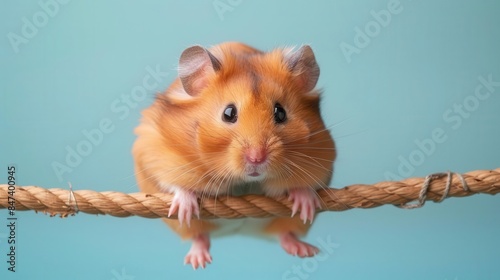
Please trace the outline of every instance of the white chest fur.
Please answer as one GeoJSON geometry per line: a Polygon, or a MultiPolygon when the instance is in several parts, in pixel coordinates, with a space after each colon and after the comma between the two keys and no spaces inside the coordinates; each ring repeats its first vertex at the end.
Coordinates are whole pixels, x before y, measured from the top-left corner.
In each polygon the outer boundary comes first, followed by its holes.
{"type": "Polygon", "coordinates": [[[218,226],[218,229],[209,234],[214,237],[219,237],[227,235],[239,234],[246,235],[264,237],[269,237],[263,234],[263,229],[270,223],[273,218],[253,218],[231,219],[214,219],[209,221],[218,226]]]}
{"type": "MultiPolygon", "coordinates": [[[[246,235],[264,237],[268,236],[263,234],[263,229],[270,223],[273,218],[253,218],[231,219],[215,219],[210,221],[218,226],[218,229],[211,233],[211,236],[218,237],[227,235],[238,234],[246,235]]],[[[237,186],[233,187],[231,190],[231,195],[238,196],[248,194],[264,194],[264,193],[259,183],[247,183],[237,186]]]]}

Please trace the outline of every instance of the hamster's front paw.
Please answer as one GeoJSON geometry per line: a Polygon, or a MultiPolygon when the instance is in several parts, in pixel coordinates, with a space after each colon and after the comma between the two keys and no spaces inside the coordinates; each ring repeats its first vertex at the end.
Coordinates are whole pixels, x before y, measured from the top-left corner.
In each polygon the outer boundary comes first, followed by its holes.
{"type": "Polygon", "coordinates": [[[185,220],[188,227],[190,226],[190,222],[193,214],[199,218],[200,213],[199,211],[199,207],[196,194],[193,192],[191,192],[179,189],[175,191],[171,206],[169,210],[168,217],[177,212],[177,216],[181,226],[185,220]]]}
{"type": "Polygon", "coordinates": [[[320,208],[321,204],[317,193],[313,190],[309,188],[294,188],[289,191],[289,200],[293,201],[292,214],[292,218],[300,208],[300,219],[306,223],[308,219],[312,223],[314,216],[316,208],[320,208]]]}

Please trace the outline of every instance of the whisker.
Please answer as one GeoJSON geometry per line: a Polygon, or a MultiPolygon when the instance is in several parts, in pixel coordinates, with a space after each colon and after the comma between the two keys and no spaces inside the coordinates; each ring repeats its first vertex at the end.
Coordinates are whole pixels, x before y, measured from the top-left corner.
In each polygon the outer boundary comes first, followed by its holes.
{"type": "MultiPolygon", "coordinates": [[[[152,174],[141,181],[136,182],[141,183],[157,176],[164,176],[170,173],[173,173],[183,169],[190,166],[190,165],[194,165],[193,167],[186,170],[184,172],[173,178],[171,178],[171,181],[175,181],[186,174],[192,171],[197,169],[199,167],[195,164],[199,162],[204,162],[204,160],[202,159],[197,159],[197,160],[190,162],[187,163],[183,165],[180,165],[174,168],[166,170],[164,172],[152,174]]],[[[147,170],[147,168],[144,168],[143,171],[147,170]]],[[[153,169],[152,167],[148,169],[153,169]]]]}
{"type": "Polygon", "coordinates": [[[368,132],[370,130],[368,129],[363,129],[363,130],[355,132],[353,132],[348,134],[342,135],[341,136],[337,135],[335,136],[335,140],[341,139],[352,136],[368,132]]]}
{"type": "MultiPolygon", "coordinates": [[[[300,171],[305,175],[312,179],[319,187],[323,188],[326,186],[325,183],[315,176],[314,176],[305,170],[305,169],[291,161],[288,161],[292,164],[300,171]]],[[[326,204],[321,197],[317,194],[316,189],[309,185],[306,185],[310,188],[315,191],[315,195],[317,195],[319,199],[323,202],[324,206],[326,204]]]]}
{"type": "MultiPolygon", "coordinates": [[[[329,190],[329,186],[328,186],[318,178],[309,173],[303,168],[287,159],[287,161],[294,165],[295,167],[303,173],[308,176],[316,182],[319,187],[325,190],[329,190]]],[[[339,198],[334,194],[332,194],[328,193],[331,199],[339,201],[339,198]]],[[[326,205],[325,201],[316,193],[316,194],[321,201],[322,201],[324,205],[326,205]]],[[[350,208],[350,207],[341,202],[340,202],[342,205],[348,209],[350,208]]]]}
{"type": "MultiPolygon", "coordinates": [[[[296,172],[291,168],[290,167],[291,175],[292,178],[295,182],[295,179],[299,179],[303,181],[304,185],[308,185],[308,181],[302,176],[307,174],[300,174],[296,172]]],[[[288,159],[285,159],[286,162],[291,166],[295,167],[297,170],[301,171],[299,166],[292,161],[288,159]]]]}
{"type": "Polygon", "coordinates": [[[331,162],[333,161],[321,158],[314,158],[305,154],[299,152],[293,151],[291,151],[289,152],[296,155],[292,155],[293,158],[302,162],[310,165],[311,166],[320,168],[325,171],[330,172],[330,169],[327,168],[319,162],[317,161],[319,160],[328,161],[326,162],[331,162]],[[310,161],[308,160],[309,158],[310,160],[310,161]]]}
{"type": "Polygon", "coordinates": [[[289,143],[292,143],[297,142],[304,139],[309,138],[318,134],[321,133],[328,131],[330,131],[326,128],[322,129],[321,129],[310,133],[304,136],[294,139],[295,140],[289,143]]]}

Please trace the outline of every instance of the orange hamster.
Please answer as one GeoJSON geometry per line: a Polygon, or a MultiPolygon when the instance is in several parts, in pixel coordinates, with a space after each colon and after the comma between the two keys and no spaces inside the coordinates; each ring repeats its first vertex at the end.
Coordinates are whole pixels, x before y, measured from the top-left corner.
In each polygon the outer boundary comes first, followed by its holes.
{"type": "Polygon", "coordinates": [[[140,125],[135,130],[137,138],[132,151],[134,157],[137,182],[141,191],[148,193],[166,192],[174,195],[169,215],[177,214],[177,219],[163,219],[182,239],[192,239],[192,246],[184,261],[195,269],[213,261],[209,252],[210,237],[238,232],[276,236],[284,250],[289,254],[305,257],[316,255],[319,249],[298,239],[308,231],[320,202],[316,190],[327,187],[331,179],[336,152],[334,142],[320,115],[320,91],[315,89],[320,71],[312,49],[307,45],[297,48],[279,48],[266,53],[241,43],[228,42],[207,49],[200,46],[193,46],[184,50],[179,59],[178,77],[164,93],[159,94],[152,105],[143,111],[140,125]],[[218,196],[235,195],[251,192],[271,196],[287,196],[293,203],[293,217],[279,217],[260,219],[239,219],[235,220],[213,219],[207,220],[199,219],[199,208],[198,199],[213,199],[218,196]]]}

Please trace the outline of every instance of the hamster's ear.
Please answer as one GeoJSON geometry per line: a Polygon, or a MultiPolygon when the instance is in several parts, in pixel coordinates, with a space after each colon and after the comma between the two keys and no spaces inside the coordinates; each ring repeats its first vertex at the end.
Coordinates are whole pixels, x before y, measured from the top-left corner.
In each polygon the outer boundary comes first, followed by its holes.
{"type": "Polygon", "coordinates": [[[206,49],[200,46],[193,46],[184,50],[179,60],[178,73],[184,89],[189,95],[194,96],[198,95],[203,88],[207,85],[209,75],[213,74],[221,68],[220,62],[206,49]]]}
{"type": "Polygon", "coordinates": [[[286,64],[288,68],[292,73],[294,77],[294,81],[296,86],[304,92],[308,92],[314,89],[319,78],[320,70],[315,58],[313,51],[309,45],[305,45],[296,50],[284,50],[284,59],[286,64]]]}

